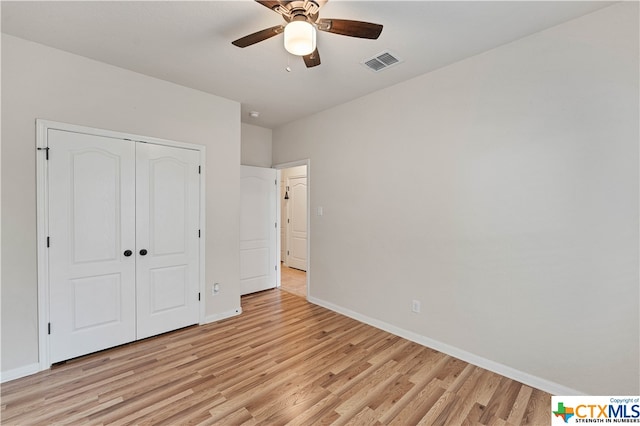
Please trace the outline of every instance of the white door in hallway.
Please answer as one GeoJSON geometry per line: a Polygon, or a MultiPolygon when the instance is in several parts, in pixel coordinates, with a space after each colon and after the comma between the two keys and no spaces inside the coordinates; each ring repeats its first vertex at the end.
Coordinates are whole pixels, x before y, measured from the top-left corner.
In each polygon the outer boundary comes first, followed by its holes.
{"type": "Polygon", "coordinates": [[[306,176],[291,176],[287,178],[287,186],[289,190],[289,198],[287,206],[288,212],[287,235],[287,253],[286,262],[287,266],[305,271],[307,270],[307,180],[306,176]]]}
{"type": "Polygon", "coordinates": [[[137,340],[161,333],[198,323],[199,271],[199,152],[191,150],[143,143],[137,143],[136,148],[136,202],[137,340]]]}
{"type": "Polygon", "coordinates": [[[50,157],[48,165],[49,201],[49,253],[50,361],[53,363],[136,340],[135,234],[135,144],[122,140],[49,129],[48,142],[50,157]]]}
{"type": "Polygon", "coordinates": [[[242,295],[276,287],[277,249],[277,208],[276,189],[277,171],[273,169],[248,166],[241,166],[240,219],[240,279],[242,295]]]}

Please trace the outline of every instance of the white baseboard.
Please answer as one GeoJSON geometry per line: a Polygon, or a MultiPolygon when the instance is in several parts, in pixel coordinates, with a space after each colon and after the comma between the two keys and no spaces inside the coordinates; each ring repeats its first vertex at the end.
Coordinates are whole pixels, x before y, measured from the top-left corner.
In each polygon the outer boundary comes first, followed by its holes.
{"type": "Polygon", "coordinates": [[[485,369],[554,395],[586,395],[584,393],[557,383],[547,380],[482,357],[450,345],[418,334],[370,317],[366,316],[329,302],[310,296],[306,299],[310,302],[359,321],[385,331],[427,347],[431,348],[471,364],[485,369]]]}
{"type": "Polygon", "coordinates": [[[3,383],[20,378],[37,373],[37,372],[41,371],[39,363],[35,363],[7,371],[0,372],[0,383],[3,383]]]}
{"type": "Polygon", "coordinates": [[[202,325],[221,320],[229,318],[235,316],[239,315],[243,312],[241,307],[236,309],[220,313],[218,313],[207,316],[201,324],[202,325]]]}

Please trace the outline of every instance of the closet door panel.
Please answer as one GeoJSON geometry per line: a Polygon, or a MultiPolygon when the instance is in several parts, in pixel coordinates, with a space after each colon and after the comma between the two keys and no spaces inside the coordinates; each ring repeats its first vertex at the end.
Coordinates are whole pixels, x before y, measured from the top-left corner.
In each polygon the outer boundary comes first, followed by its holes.
{"type": "Polygon", "coordinates": [[[49,258],[50,359],[53,363],[135,340],[135,256],[125,256],[125,251],[135,249],[135,147],[131,142],[110,138],[50,129],[47,134],[50,151],[48,166],[49,204],[49,235],[50,239],[49,258]]]}
{"type": "Polygon", "coordinates": [[[137,335],[139,339],[198,323],[199,255],[199,153],[192,150],[141,143],[136,146],[136,231],[137,281],[137,335]]]}

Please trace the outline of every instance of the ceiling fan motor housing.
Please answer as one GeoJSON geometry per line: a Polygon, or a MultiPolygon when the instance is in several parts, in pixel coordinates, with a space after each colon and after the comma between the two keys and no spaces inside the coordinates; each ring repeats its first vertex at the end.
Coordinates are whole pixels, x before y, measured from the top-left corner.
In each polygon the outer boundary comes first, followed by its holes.
{"type": "MultiPolygon", "coordinates": [[[[288,22],[299,20],[305,20],[314,24],[318,19],[320,6],[317,1],[309,0],[305,0],[303,1],[297,0],[289,2],[285,5],[280,5],[275,7],[274,10],[281,15],[288,22]]],[[[327,2],[326,1],[321,3],[323,4],[327,2]]]]}

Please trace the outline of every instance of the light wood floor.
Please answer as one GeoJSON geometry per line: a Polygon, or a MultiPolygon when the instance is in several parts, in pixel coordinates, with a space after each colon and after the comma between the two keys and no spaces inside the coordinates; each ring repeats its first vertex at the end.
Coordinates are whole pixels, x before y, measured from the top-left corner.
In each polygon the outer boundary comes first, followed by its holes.
{"type": "Polygon", "coordinates": [[[299,296],[306,298],[307,292],[306,272],[304,271],[288,267],[281,263],[281,289],[299,296]]]}
{"type": "Polygon", "coordinates": [[[89,424],[130,424],[163,425],[204,424],[236,425],[323,424],[472,425],[547,425],[550,419],[550,395],[314,305],[299,297],[276,289],[242,297],[243,315],[204,326],[196,326],[77,359],[47,371],[3,384],[1,391],[2,425],[89,424]]]}

